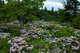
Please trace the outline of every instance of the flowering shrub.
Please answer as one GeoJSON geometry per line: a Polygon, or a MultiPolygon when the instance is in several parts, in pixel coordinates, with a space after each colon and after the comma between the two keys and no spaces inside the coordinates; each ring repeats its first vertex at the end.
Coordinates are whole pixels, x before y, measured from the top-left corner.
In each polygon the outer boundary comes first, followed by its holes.
{"type": "Polygon", "coordinates": [[[74,34],[80,37],[80,30],[76,30],[75,32],[74,30],[74,34]]]}
{"type": "Polygon", "coordinates": [[[10,36],[10,33],[0,33],[0,38],[6,38],[10,36]]]}
{"type": "Polygon", "coordinates": [[[14,21],[6,24],[9,26],[20,26],[19,21],[18,20],[14,21]]]}
{"type": "Polygon", "coordinates": [[[28,26],[40,27],[44,27],[50,25],[48,23],[50,22],[45,22],[42,20],[40,21],[32,21],[32,23],[29,23],[28,21],[27,26],[30,27],[28,26]]]}
{"type": "Polygon", "coordinates": [[[70,36],[72,37],[66,37],[56,38],[55,36],[54,40],[52,40],[49,42],[52,47],[50,47],[50,49],[56,52],[64,52],[62,53],[69,52],[69,53],[72,52],[70,53],[74,52],[78,53],[75,51],[79,51],[80,53],[80,42],[77,41],[78,38],[74,36],[70,36]]]}
{"type": "Polygon", "coordinates": [[[0,29],[0,31],[5,31],[9,28],[5,26],[1,26],[0,29]]]}
{"type": "Polygon", "coordinates": [[[34,28],[30,30],[29,29],[27,33],[26,30],[24,30],[20,33],[24,33],[20,35],[23,36],[28,36],[30,38],[34,39],[39,38],[43,40],[47,40],[47,39],[51,38],[51,33],[50,35],[49,31],[41,29],[42,28],[34,28]]]}
{"type": "Polygon", "coordinates": [[[47,22],[42,20],[40,21],[35,21],[34,23],[34,21],[31,23],[28,22],[26,26],[27,28],[27,30],[31,30],[32,28],[30,27],[36,28],[40,28],[46,31],[47,29],[49,32],[52,36],[53,37],[62,37],[74,35],[74,29],[72,27],[66,26],[61,26],[61,25],[57,23],[52,21],[53,22],[47,22]]]}
{"type": "Polygon", "coordinates": [[[12,40],[9,40],[8,43],[11,44],[10,51],[11,52],[16,52],[20,53],[23,52],[23,53],[27,52],[27,50],[32,50],[33,49],[33,45],[30,46],[26,44],[28,43],[21,37],[14,37],[16,38],[12,38],[12,40]],[[22,50],[24,49],[25,46],[26,48],[26,51],[22,50]]]}
{"type": "MultiPolygon", "coordinates": [[[[33,20],[30,24],[28,21],[27,25],[25,25],[24,29],[20,30],[21,34],[20,33],[20,37],[17,37],[13,38],[7,42],[11,45],[10,50],[10,52],[15,53],[79,53],[80,51],[80,40],[79,42],[80,38],[80,32],[79,34],[80,31],[79,30],[75,30],[74,28],[67,26],[62,26],[59,24],[52,22],[37,21],[34,22],[33,20]]],[[[17,28],[16,30],[18,31],[17,28]]]]}
{"type": "Polygon", "coordinates": [[[3,29],[9,29],[5,26],[1,26],[0,28],[3,29]]]}

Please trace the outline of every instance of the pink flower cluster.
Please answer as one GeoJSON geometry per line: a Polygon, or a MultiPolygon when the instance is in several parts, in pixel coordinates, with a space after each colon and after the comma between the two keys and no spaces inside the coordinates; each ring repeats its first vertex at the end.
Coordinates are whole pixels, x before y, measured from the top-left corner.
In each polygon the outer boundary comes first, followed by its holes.
{"type": "Polygon", "coordinates": [[[35,27],[31,26],[31,29],[35,29],[35,27]]]}
{"type": "Polygon", "coordinates": [[[7,23],[8,26],[20,26],[19,21],[17,19],[16,21],[7,23]]]}
{"type": "Polygon", "coordinates": [[[7,23],[7,25],[12,26],[15,24],[12,22],[11,23],[7,23]]]}
{"type": "Polygon", "coordinates": [[[39,53],[44,53],[41,51],[39,51],[39,53]]]}
{"type": "Polygon", "coordinates": [[[51,41],[53,40],[49,41],[50,45],[52,43],[56,43],[56,41],[55,40],[51,41]]]}
{"type": "MultiPolygon", "coordinates": [[[[12,38],[12,40],[9,40],[8,43],[12,45],[10,48],[10,52],[15,52],[22,53],[20,52],[24,50],[22,50],[24,47],[27,47],[27,50],[32,50],[33,49],[33,45],[32,44],[29,48],[27,44],[26,45],[27,42],[21,37],[14,37],[16,38],[12,38]]],[[[24,51],[24,52],[25,52],[26,51],[24,51]]]]}
{"type": "Polygon", "coordinates": [[[19,31],[23,34],[24,33],[26,33],[26,29],[23,29],[19,31]]]}
{"type": "Polygon", "coordinates": [[[71,36],[71,37],[60,37],[60,38],[57,38],[56,37],[52,40],[49,41],[50,44],[54,44],[56,43],[59,42],[60,46],[59,46],[56,44],[55,46],[51,46],[55,48],[58,48],[58,49],[53,49],[54,52],[56,50],[57,52],[61,52],[61,50],[60,47],[62,47],[62,49],[64,49],[64,52],[66,52],[66,46],[68,47],[68,46],[71,46],[71,48],[70,49],[75,51],[80,50],[80,42],[77,41],[78,38],[74,36],[71,36]],[[57,45],[57,46],[56,45],[57,45]]]}
{"type": "Polygon", "coordinates": [[[51,33],[50,35],[49,31],[41,29],[42,28],[33,28],[33,27],[32,25],[32,29],[28,30],[28,31],[27,33],[25,29],[23,29],[21,33],[22,33],[21,36],[26,36],[30,38],[32,37],[34,39],[40,38],[41,39],[46,40],[50,38],[51,37],[51,33]]]}
{"type": "Polygon", "coordinates": [[[32,50],[33,49],[33,45],[29,46],[31,47],[27,47],[27,50],[32,50]]]}
{"type": "Polygon", "coordinates": [[[5,26],[1,26],[0,29],[9,29],[5,26]]]}
{"type": "Polygon", "coordinates": [[[21,30],[21,34],[22,32],[21,36],[23,36],[32,37],[33,39],[38,38],[38,35],[34,33],[38,32],[36,30],[35,31],[33,26],[31,26],[31,27],[32,29],[27,32],[26,33],[26,29],[21,30]]]}

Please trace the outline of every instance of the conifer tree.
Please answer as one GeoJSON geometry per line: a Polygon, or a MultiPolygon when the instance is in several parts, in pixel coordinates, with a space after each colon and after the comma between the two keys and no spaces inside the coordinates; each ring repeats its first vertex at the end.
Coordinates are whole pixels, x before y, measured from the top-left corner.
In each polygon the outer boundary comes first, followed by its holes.
{"type": "Polygon", "coordinates": [[[52,17],[54,13],[54,8],[52,6],[51,13],[52,17]]]}
{"type": "Polygon", "coordinates": [[[79,10],[79,8],[80,2],[77,0],[65,0],[68,1],[64,3],[65,12],[69,12],[72,16],[76,16],[79,10]]]}
{"type": "Polygon", "coordinates": [[[0,0],[0,7],[4,4],[4,0],[0,0]]]}

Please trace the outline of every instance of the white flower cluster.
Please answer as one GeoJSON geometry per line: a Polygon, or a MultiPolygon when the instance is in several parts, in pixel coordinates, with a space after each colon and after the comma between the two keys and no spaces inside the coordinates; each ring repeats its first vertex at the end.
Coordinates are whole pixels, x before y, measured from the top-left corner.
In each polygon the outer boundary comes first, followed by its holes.
{"type": "Polygon", "coordinates": [[[5,38],[10,36],[10,33],[0,33],[0,38],[5,38]]]}
{"type": "Polygon", "coordinates": [[[54,32],[60,32],[60,30],[51,30],[54,32]]]}
{"type": "Polygon", "coordinates": [[[80,30],[77,30],[73,33],[76,35],[80,37],[80,30]]]}

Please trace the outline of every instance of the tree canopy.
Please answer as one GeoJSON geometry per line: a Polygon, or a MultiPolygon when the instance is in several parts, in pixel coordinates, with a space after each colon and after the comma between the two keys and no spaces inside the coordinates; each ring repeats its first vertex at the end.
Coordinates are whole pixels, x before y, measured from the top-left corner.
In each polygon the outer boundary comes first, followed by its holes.
{"type": "Polygon", "coordinates": [[[10,20],[16,19],[20,21],[20,23],[25,21],[25,18],[29,16],[30,18],[31,15],[35,16],[36,15],[36,11],[37,13],[41,7],[42,8],[44,4],[43,5],[43,1],[46,1],[44,0],[21,0],[23,1],[17,0],[18,1],[14,0],[6,0],[7,2],[7,3],[3,5],[3,6],[0,10],[1,14],[0,12],[0,19],[5,18],[7,18],[3,20],[9,19],[10,20]],[[4,15],[5,13],[5,17],[4,15]]]}

